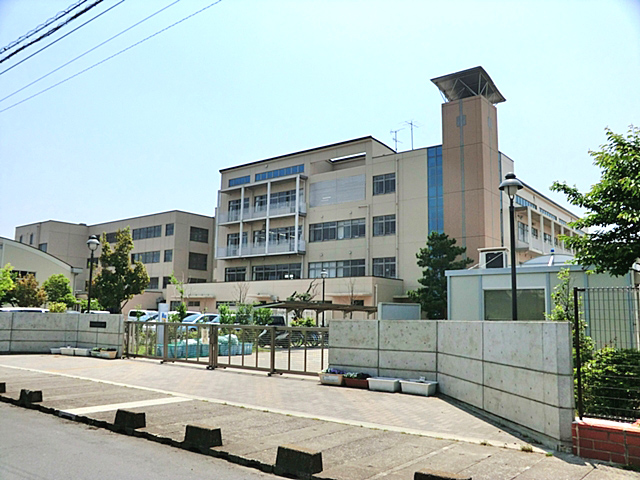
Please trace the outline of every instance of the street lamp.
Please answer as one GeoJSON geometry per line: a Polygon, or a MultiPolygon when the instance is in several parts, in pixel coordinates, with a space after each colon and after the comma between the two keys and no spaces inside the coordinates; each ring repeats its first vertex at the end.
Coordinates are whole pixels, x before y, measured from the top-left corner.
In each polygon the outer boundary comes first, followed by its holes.
{"type": "Polygon", "coordinates": [[[92,277],[94,261],[94,253],[100,245],[100,241],[98,239],[96,235],[91,235],[87,241],[87,245],[91,252],[90,261],[90,272],[88,288],[88,296],[87,313],[90,313],[91,309],[91,297],[92,277]]]}
{"type": "MultiPolygon", "coordinates": [[[[324,305],[325,301],[325,281],[328,276],[328,272],[325,268],[321,271],[322,283],[322,302],[324,305]]],[[[325,311],[323,308],[322,313],[322,327],[326,326],[325,325],[325,311]]]]}
{"type": "Polygon", "coordinates": [[[516,274],[516,263],[515,240],[515,216],[514,199],[518,190],[523,189],[523,184],[515,177],[517,176],[513,173],[506,174],[505,179],[499,186],[499,190],[506,192],[510,200],[509,214],[510,222],[510,246],[511,268],[512,311],[512,319],[517,321],[517,297],[516,274]]]}

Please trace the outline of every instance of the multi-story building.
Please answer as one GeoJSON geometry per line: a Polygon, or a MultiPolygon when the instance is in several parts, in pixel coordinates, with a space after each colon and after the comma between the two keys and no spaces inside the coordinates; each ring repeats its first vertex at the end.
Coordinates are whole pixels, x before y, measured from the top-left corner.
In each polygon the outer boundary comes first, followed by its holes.
{"type": "MultiPolygon", "coordinates": [[[[211,301],[207,305],[214,309],[213,300],[228,302],[243,294],[251,300],[269,301],[299,291],[326,272],[327,298],[338,303],[355,300],[366,305],[402,299],[408,290],[417,288],[421,272],[416,263],[416,255],[431,231],[445,232],[467,250],[465,254],[477,263],[484,263],[509,245],[508,197],[497,188],[507,173],[514,171],[514,162],[498,150],[496,104],[505,100],[486,72],[479,67],[432,80],[447,100],[442,106],[442,144],[399,153],[370,136],[223,169],[217,207],[215,284],[198,286],[192,294],[211,301]]],[[[515,199],[517,222],[517,258],[520,263],[554,249],[559,253],[568,253],[558,236],[581,234],[567,225],[577,217],[526,184],[515,199]]]]}
{"type": "MultiPolygon", "coordinates": [[[[133,261],[139,260],[144,264],[151,280],[145,294],[135,298],[129,303],[147,308],[155,308],[160,301],[165,301],[167,288],[171,274],[184,283],[203,283],[212,281],[213,257],[214,218],[176,210],[92,225],[67,223],[51,220],[17,227],[15,233],[15,241],[31,245],[83,270],[77,277],[74,288],[77,293],[85,290],[89,272],[90,252],[86,244],[89,235],[97,235],[102,241],[103,233],[110,244],[115,243],[117,230],[129,227],[134,241],[134,248],[131,255],[133,261]]],[[[99,249],[95,254],[96,258],[101,254],[99,249]]]]}

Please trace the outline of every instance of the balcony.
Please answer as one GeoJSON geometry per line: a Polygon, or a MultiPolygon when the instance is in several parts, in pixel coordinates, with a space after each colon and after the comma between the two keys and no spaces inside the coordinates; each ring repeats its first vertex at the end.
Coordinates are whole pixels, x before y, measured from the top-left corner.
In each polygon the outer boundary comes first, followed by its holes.
{"type": "Polygon", "coordinates": [[[299,240],[297,250],[295,247],[295,239],[277,242],[272,242],[268,244],[268,252],[266,243],[261,243],[243,244],[241,254],[239,246],[230,246],[217,248],[216,259],[226,259],[243,257],[274,255],[297,254],[304,254],[306,251],[306,245],[304,240],[299,240]]]}
{"type": "MultiPolygon", "coordinates": [[[[296,205],[294,201],[286,204],[280,204],[270,207],[269,218],[288,216],[296,214],[296,205]]],[[[243,209],[243,221],[246,222],[248,221],[263,220],[267,218],[267,209],[265,205],[243,209]]],[[[240,222],[240,210],[233,210],[235,211],[223,212],[219,212],[218,217],[218,224],[224,224],[236,223],[240,222]]],[[[298,205],[300,215],[306,215],[306,205],[303,198],[301,198],[298,205]]]]}

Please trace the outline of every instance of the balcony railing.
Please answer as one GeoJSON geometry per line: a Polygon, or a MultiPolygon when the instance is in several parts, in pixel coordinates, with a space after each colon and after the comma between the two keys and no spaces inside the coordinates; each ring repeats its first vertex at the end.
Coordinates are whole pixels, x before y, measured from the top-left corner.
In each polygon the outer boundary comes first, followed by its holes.
{"type": "MultiPolygon", "coordinates": [[[[296,207],[295,202],[290,202],[285,204],[271,205],[269,213],[269,217],[272,217],[286,215],[292,215],[296,213],[296,207]]],[[[243,209],[243,220],[245,221],[259,219],[263,219],[267,217],[267,209],[265,205],[243,209]]],[[[227,212],[218,212],[219,224],[228,223],[240,222],[240,209],[227,212]]],[[[299,214],[306,214],[306,205],[303,198],[299,203],[299,214]]]]}
{"type": "Polygon", "coordinates": [[[216,258],[227,258],[253,256],[262,256],[276,254],[297,254],[306,252],[306,245],[304,240],[299,240],[297,250],[295,247],[295,240],[291,240],[276,242],[270,242],[267,249],[267,244],[262,242],[249,244],[243,244],[241,254],[239,246],[230,246],[217,248],[217,254],[216,258]]]}

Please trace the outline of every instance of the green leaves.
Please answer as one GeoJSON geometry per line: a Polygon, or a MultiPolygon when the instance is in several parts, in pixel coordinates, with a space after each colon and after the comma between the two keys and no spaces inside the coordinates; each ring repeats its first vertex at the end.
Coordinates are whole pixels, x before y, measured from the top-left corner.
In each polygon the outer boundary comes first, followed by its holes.
{"type": "Polygon", "coordinates": [[[626,275],[640,255],[640,129],[631,126],[626,137],[606,129],[608,142],[598,151],[589,151],[594,160],[594,164],[602,170],[602,179],[585,194],[579,192],[575,186],[571,187],[564,182],[554,182],[551,189],[565,194],[571,204],[587,209],[587,215],[575,222],[570,223],[571,227],[590,230],[584,236],[562,237],[566,245],[576,251],[576,262],[586,266],[592,266],[596,273],[601,273],[607,271],[616,276],[626,275]]]}

